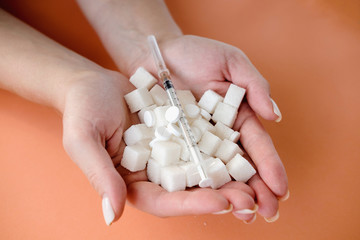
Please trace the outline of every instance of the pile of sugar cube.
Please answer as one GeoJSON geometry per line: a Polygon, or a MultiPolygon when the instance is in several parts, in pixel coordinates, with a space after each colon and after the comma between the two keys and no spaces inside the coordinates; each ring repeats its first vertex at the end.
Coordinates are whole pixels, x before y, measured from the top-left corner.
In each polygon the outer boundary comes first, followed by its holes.
{"type": "MultiPolygon", "coordinates": [[[[123,167],[133,172],[140,171],[146,169],[148,180],[160,185],[169,192],[184,190],[188,187],[193,187],[198,185],[201,179],[196,165],[192,160],[178,123],[181,109],[171,105],[166,92],[161,86],[157,84],[157,80],[148,72],[141,67],[131,76],[130,81],[137,89],[123,96],[132,114],[137,112],[141,124],[133,125],[124,132],[123,138],[126,145],[121,163],[123,167]]],[[[256,172],[252,165],[242,156],[244,153],[237,143],[240,137],[240,133],[232,129],[238,113],[238,109],[245,94],[245,89],[231,84],[224,97],[211,90],[207,90],[198,103],[190,90],[177,90],[176,92],[185,114],[202,155],[203,161],[202,165],[208,177],[212,179],[212,188],[216,189],[233,179],[237,181],[247,182],[256,172]]]]}

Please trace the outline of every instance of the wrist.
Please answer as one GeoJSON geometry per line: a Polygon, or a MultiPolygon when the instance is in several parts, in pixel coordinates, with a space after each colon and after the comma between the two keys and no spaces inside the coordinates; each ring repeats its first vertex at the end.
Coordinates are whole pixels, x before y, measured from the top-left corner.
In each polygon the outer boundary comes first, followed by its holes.
{"type": "MultiPolygon", "coordinates": [[[[116,62],[120,70],[124,74],[129,77],[134,74],[138,67],[143,67],[156,76],[157,71],[153,61],[153,56],[151,55],[151,51],[148,44],[147,39],[148,35],[139,35],[139,37],[142,40],[137,42],[134,41],[127,46],[132,49],[131,53],[125,57],[120,57],[116,62]]],[[[152,35],[154,35],[160,48],[161,52],[165,49],[168,43],[174,40],[183,36],[182,33],[173,33],[163,34],[154,32],[152,35]]]]}
{"type": "MultiPolygon", "coordinates": [[[[62,88],[58,93],[56,98],[53,98],[53,102],[49,104],[63,114],[67,103],[71,97],[75,95],[79,92],[83,92],[91,88],[96,88],[100,90],[105,86],[118,86],[119,92],[122,95],[130,91],[126,85],[126,80],[120,73],[102,68],[98,66],[94,68],[83,69],[72,73],[72,76],[62,83],[62,88]],[[111,82],[111,84],[108,83],[111,82]]],[[[85,95],[82,101],[86,101],[86,98],[92,98],[92,95],[85,95]]]]}
{"type": "Polygon", "coordinates": [[[89,21],[97,32],[105,47],[117,65],[120,71],[129,77],[135,71],[134,67],[137,63],[141,63],[144,59],[148,58],[149,52],[146,37],[152,34],[156,36],[159,44],[164,41],[178,37],[183,34],[180,29],[172,18],[165,4],[162,0],[155,0],[151,1],[145,0],[139,0],[135,1],[131,0],[95,1],[97,0],[77,0],[81,8],[89,21]]]}

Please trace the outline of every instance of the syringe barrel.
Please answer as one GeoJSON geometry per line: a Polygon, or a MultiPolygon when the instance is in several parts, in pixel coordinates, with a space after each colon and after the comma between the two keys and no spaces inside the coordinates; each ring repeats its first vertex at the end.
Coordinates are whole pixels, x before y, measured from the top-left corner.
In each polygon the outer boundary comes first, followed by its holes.
{"type": "Polygon", "coordinates": [[[184,138],[187,146],[190,153],[191,158],[193,161],[197,166],[198,167],[201,179],[203,179],[207,178],[206,172],[205,172],[201,163],[202,163],[202,157],[201,155],[194,136],[187,120],[184,112],[180,102],[177,96],[174,88],[169,76],[165,72],[162,76],[163,84],[171,103],[171,105],[178,107],[180,111],[180,115],[179,124],[183,134],[184,134],[184,138]]]}

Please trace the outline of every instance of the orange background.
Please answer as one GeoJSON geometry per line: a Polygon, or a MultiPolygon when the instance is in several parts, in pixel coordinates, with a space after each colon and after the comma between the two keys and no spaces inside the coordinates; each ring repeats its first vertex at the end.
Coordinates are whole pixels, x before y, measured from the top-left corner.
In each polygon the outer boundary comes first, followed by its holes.
{"type": "MultiPolygon", "coordinates": [[[[235,45],[243,50],[271,84],[272,94],[283,114],[283,121],[279,124],[263,122],[271,135],[287,170],[291,195],[288,201],[280,204],[280,218],[276,223],[269,224],[259,217],[253,225],[245,225],[230,214],[219,216],[209,215],[160,219],[127,206],[121,220],[110,227],[104,224],[101,209],[101,200],[80,171],[65,154],[61,140],[62,134],[61,117],[54,110],[31,103],[5,91],[0,92],[0,239],[208,239],[360,239],[360,179],[359,175],[360,165],[360,70],[360,1],[296,0],[257,1],[249,0],[200,1],[182,0],[168,0],[168,7],[184,33],[209,37],[235,45]]],[[[107,68],[115,68],[96,36],[73,1],[9,0],[0,3],[7,10],[57,41],[107,68]]]]}

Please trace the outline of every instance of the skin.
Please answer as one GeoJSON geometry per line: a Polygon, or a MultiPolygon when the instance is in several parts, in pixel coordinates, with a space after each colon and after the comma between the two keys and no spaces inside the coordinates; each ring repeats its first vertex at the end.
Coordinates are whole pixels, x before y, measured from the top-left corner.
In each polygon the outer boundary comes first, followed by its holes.
{"type": "MultiPolygon", "coordinates": [[[[139,0],[135,1],[123,0],[96,1],[92,0],[78,0],[79,5],[101,39],[104,45],[116,63],[122,73],[130,77],[140,65],[156,76],[156,70],[146,42],[146,37],[153,33],[156,37],[165,61],[172,75],[172,79],[176,88],[181,89],[189,89],[199,98],[207,89],[212,89],[224,96],[230,82],[247,89],[245,102],[241,105],[234,129],[239,130],[241,134],[240,143],[248,153],[247,157],[257,169],[258,173],[247,184],[253,189],[248,193],[259,206],[258,213],[267,219],[275,216],[278,210],[278,199],[286,195],[288,191],[288,185],[286,173],[282,163],[269,136],[259,121],[256,114],[268,120],[276,120],[278,117],[274,112],[270,97],[270,89],[267,82],[241,50],[235,47],[216,41],[195,36],[183,35],[181,31],[172,18],[163,1],[157,0],[153,1],[139,0]]],[[[237,183],[230,183],[218,190],[234,207],[233,213],[237,210],[244,209],[243,198],[237,193],[243,191],[243,184],[237,183]],[[233,195],[224,193],[230,189],[234,190],[233,195]]],[[[183,215],[173,209],[178,205],[173,203],[170,208],[164,208],[162,215],[147,208],[143,210],[159,216],[168,215],[183,215]]],[[[199,208],[205,207],[195,201],[187,205],[192,210],[182,212],[188,214],[199,214],[199,208]]],[[[133,204],[143,200],[136,198],[140,195],[135,191],[129,191],[129,201],[133,204]],[[136,192],[135,197],[131,195],[136,192]]],[[[233,214],[241,220],[250,220],[254,215],[243,215],[233,214]]],[[[132,183],[127,186],[132,190],[132,183]]],[[[171,198],[172,202],[180,199],[171,198]]],[[[248,208],[253,209],[249,203],[248,208]]],[[[175,193],[179,195],[187,193],[175,193]]],[[[168,203],[163,202],[165,207],[168,203]]]]}
{"type": "Polygon", "coordinates": [[[121,217],[126,201],[141,210],[160,217],[214,213],[227,209],[232,203],[234,216],[242,220],[251,220],[255,214],[235,214],[236,210],[253,209],[256,202],[259,206],[259,213],[265,217],[273,217],[279,208],[277,198],[285,195],[287,191],[287,180],[284,168],[270,138],[256,117],[256,113],[269,120],[278,118],[273,112],[269,96],[268,84],[239,49],[213,40],[191,36],[184,36],[171,17],[162,1],[155,1],[149,6],[149,1],[108,1],[78,0],[79,4],[97,32],[123,74],[105,69],[54,42],[0,9],[0,47],[0,53],[4,57],[0,63],[0,87],[35,102],[53,107],[63,114],[63,141],[65,150],[82,171],[101,197],[109,197],[115,216],[114,222],[121,217]],[[176,87],[192,90],[198,97],[207,89],[213,89],[224,95],[228,85],[232,82],[247,89],[247,101],[240,107],[237,121],[234,128],[241,132],[241,143],[259,173],[247,183],[231,182],[216,190],[195,188],[185,191],[169,193],[160,187],[147,181],[145,172],[130,173],[122,168],[120,164],[124,144],[122,140],[122,134],[130,125],[138,123],[137,114],[130,114],[124,102],[123,96],[135,88],[126,80],[139,66],[143,66],[156,75],[145,40],[150,33],[156,33],[162,52],[170,70],[176,87]],[[141,17],[133,19],[134,14],[141,17]]]}

